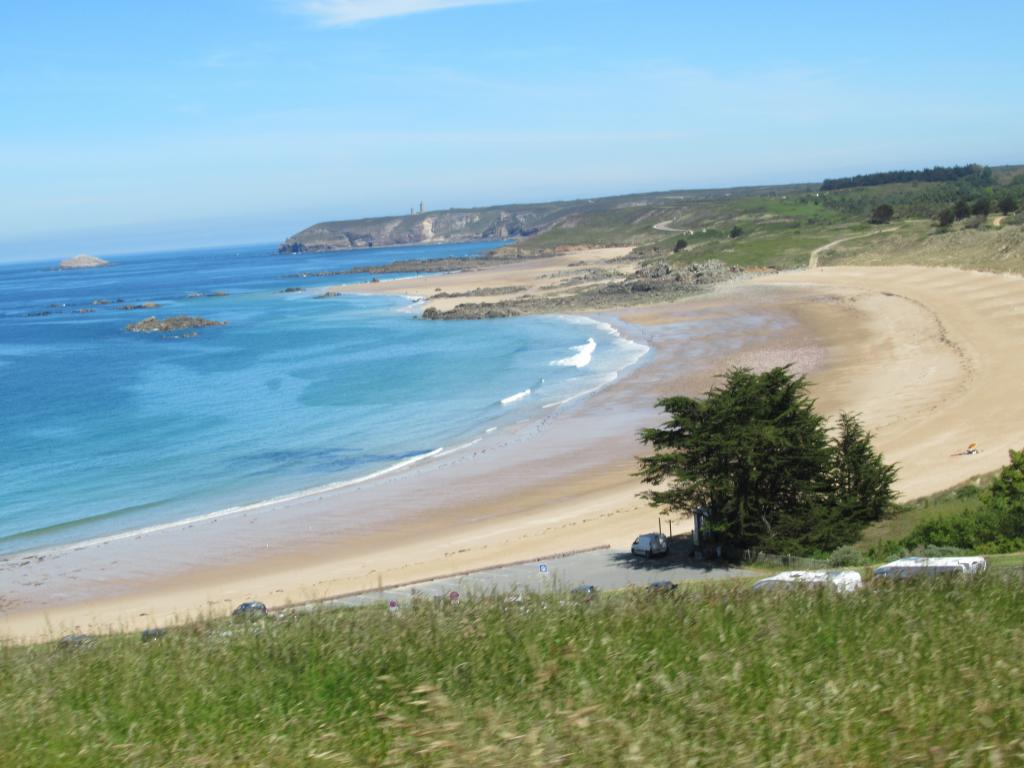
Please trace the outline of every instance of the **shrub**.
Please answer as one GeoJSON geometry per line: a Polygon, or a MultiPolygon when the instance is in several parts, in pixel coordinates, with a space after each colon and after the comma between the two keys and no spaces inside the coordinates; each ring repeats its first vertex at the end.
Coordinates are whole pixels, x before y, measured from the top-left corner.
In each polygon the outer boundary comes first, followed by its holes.
{"type": "Polygon", "coordinates": [[[875,208],[869,220],[873,224],[885,224],[891,221],[895,212],[890,204],[882,204],[875,208]]]}
{"type": "Polygon", "coordinates": [[[966,550],[994,552],[1017,551],[1024,545],[1024,451],[1010,451],[1011,463],[1002,469],[988,489],[981,494],[981,509],[939,517],[919,523],[902,543],[912,551],[926,546],[953,547],[966,550]]]}
{"type": "Polygon", "coordinates": [[[931,557],[943,557],[956,556],[968,554],[966,550],[957,547],[928,545],[913,550],[911,554],[916,556],[931,557]]]}
{"type": "Polygon", "coordinates": [[[688,244],[685,239],[679,239],[674,246],[673,251],[675,253],[685,250],[688,244]]]}
{"type": "Polygon", "coordinates": [[[733,226],[729,233],[729,238],[735,239],[742,236],[743,232],[742,228],[737,225],[733,226]]]}
{"type": "Polygon", "coordinates": [[[867,561],[864,555],[852,546],[844,546],[837,549],[830,554],[828,558],[828,562],[831,567],[855,567],[865,565],[867,561]]]}
{"type": "Polygon", "coordinates": [[[907,550],[901,541],[893,540],[888,540],[877,543],[869,549],[866,554],[866,560],[873,562],[878,562],[891,560],[900,558],[907,554],[907,550]]]}
{"type": "Polygon", "coordinates": [[[947,208],[940,211],[937,217],[937,222],[940,227],[948,227],[953,223],[956,217],[952,208],[947,208]]]}

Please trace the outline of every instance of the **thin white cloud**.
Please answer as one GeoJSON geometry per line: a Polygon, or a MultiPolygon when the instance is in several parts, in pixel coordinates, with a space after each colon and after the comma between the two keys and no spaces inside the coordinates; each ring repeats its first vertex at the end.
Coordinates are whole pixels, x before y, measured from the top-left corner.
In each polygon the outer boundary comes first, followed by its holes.
{"type": "Polygon", "coordinates": [[[515,0],[305,0],[298,4],[298,10],[313,17],[322,26],[347,26],[370,20],[470,6],[490,5],[517,1],[515,0]]]}

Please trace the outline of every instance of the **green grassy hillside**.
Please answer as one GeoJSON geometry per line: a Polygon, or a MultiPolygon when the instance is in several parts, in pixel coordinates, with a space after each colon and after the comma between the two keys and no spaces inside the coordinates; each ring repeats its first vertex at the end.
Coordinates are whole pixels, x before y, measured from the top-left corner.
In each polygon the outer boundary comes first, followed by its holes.
{"type": "Polygon", "coordinates": [[[293,766],[297,765],[404,766],[828,766],[935,765],[982,766],[1019,764],[1024,757],[1024,583],[1016,571],[974,579],[873,585],[856,595],[753,593],[746,582],[655,595],[644,592],[600,595],[590,604],[557,597],[528,599],[518,605],[494,598],[450,606],[406,606],[395,616],[376,608],[313,613],[281,619],[187,626],[146,644],[134,636],[110,637],[73,650],[46,646],[0,649],[0,764],[14,766],[293,766]]]}
{"type": "Polygon", "coordinates": [[[922,264],[1024,272],[1024,216],[1019,213],[1002,216],[998,205],[1008,195],[1024,207],[1024,167],[1007,165],[953,181],[905,181],[822,191],[820,183],[713,190],[670,191],[538,204],[435,211],[410,216],[320,223],[291,237],[282,250],[331,250],[370,244],[420,243],[426,236],[451,240],[482,240],[516,237],[524,254],[574,246],[632,246],[648,257],[690,262],[713,258],[744,267],[792,268],[806,265],[812,251],[835,241],[845,240],[822,254],[820,264],[922,264]],[[973,205],[980,200],[987,200],[991,211],[987,216],[971,216],[944,227],[937,226],[938,214],[961,200],[973,205]],[[868,223],[879,206],[891,206],[894,219],[884,224],[868,223]],[[679,240],[686,240],[686,249],[676,250],[679,240]]]}

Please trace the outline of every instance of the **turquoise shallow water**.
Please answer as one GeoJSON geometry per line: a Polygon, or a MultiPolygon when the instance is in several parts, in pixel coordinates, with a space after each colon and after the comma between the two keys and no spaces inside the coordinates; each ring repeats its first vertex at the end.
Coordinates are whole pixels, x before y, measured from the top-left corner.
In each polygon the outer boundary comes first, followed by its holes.
{"type": "Polygon", "coordinates": [[[62,272],[38,263],[0,266],[0,553],[50,546],[130,530],[359,478],[434,452],[455,448],[506,422],[539,417],[545,410],[606,383],[644,351],[605,325],[576,318],[543,317],[469,322],[422,322],[408,300],[354,295],[316,300],[326,285],[370,280],[369,275],[299,279],[297,273],[345,269],[406,259],[467,256],[489,246],[476,245],[365,250],[343,254],[277,255],[273,246],[207,249],[116,257],[110,268],[62,272]],[[147,315],[194,314],[229,324],[201,330],[194,337],[129,334],[123,326],[147,315]],[[160,309],[124,311],[120,306],[149,301],[162,303],[160,309]],[[303,293],[282,293],[288,286],[301,286],[303,293]],[[227,296],[187,298],[219,291],[227,296]]]}

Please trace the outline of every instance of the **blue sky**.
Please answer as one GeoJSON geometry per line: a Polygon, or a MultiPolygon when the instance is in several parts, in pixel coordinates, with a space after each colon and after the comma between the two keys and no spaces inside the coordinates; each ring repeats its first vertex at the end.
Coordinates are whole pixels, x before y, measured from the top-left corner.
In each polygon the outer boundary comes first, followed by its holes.
{"type": "Polygon", "coordinates": [[[422,199],[433,208],[599,195],[658,189],[801,181],[860,171],[969,162],[1024,163],[1023,4],[997,1],[978,9],[958,2],[721,2],[582,0],[218,0],[139,3],[134,0],[3,0],[0,17],[0,259],[64,256],[82,251],[104,253],[209,244],[276,241],[319,219],[403,213],[422,199]]]}

